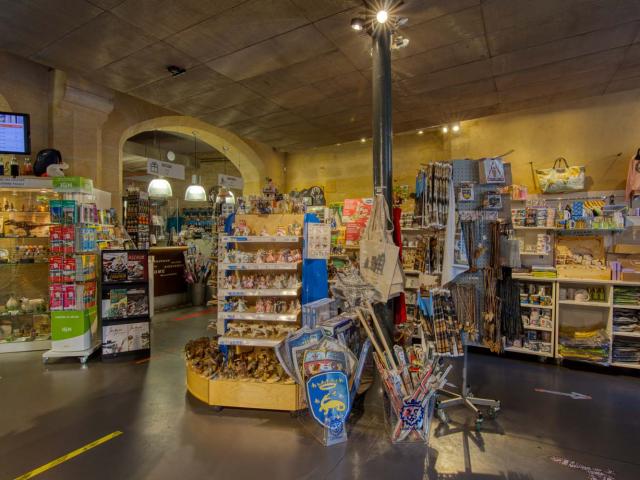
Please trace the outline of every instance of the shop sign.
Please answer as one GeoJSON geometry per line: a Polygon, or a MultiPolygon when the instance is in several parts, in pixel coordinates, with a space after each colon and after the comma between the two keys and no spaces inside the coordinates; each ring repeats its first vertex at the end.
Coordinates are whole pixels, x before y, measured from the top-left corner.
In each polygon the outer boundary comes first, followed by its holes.
{"type": "Polygon", "coordinates": [[[331,245],[331,225],[322,223],[307,223],[307,237],[305,243],[305,258],[310,259],[328,259],[330,255],[331,245]]]}
{"type": "Polygon", "coordinates": [[[16,177],[0,176],[0,188],[27,188],[48,189],[52,187],[52,177],[35,177],[37,178],[29,177],[16,177]]]}
{"type": "Polygon", "coordinates": [[[147,173],[159,176],[183,180],[185,179],[185,169],[184,165],[176,164],[153,159],[147,159],[147,173]]]}
{"type": "Polygon", "coordinates": [[[359,198],[357,199],[345,199],[342,215],[343,223],[346,228],[346,233],[345,237],[347,245],[357,244],[366,225],[372,210],[373,202],[373,198],[359,198]]]}
{"type": "Polygon", "coordinates": [[[218,185],[233,189],[241,190],[243,187],[243,179],[240,177],[233,176],[222,174],[218,174],[218,185]]]}
{"type": "Polygon", "coordinates": [[[82,193],[93,194],[93,184],[92,180],[84,177],[74,176],[69,177],[52,177],[54,191],[62,193],[82,193]]]}
{"type": "Polygon", "coordinates": [[[480,161],[480,183],[487,184],[504,184],[506,180],[504,165],[501,158],[486,158],[480,161]]]}

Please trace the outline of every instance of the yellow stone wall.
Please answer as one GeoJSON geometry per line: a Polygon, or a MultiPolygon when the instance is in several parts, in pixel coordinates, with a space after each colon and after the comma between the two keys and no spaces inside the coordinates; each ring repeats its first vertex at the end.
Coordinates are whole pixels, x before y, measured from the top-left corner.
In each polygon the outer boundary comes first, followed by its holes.
{"type": "MultiPolygon", "coordinates": [[[[624,189],[629,158],[640,148],[638,129],[640,122],[640,89],[620,93],[557,104],[546,108],[539,108],[462,122],[460,134],[443,135],[435,129],[420,136],[416,132],[394,135],[393,155],[394,184],[407,184],[413,187],[415,173],[420,163],[443,159],[476,158],[501,154],[513,149],[514,153],[505,158],[511,163],[514,182],[534,188],[529,161],[539,168],[550,167],[558,156],[566,157],[570,164],[586,166],[588,190],[624,189]]],[[[325,187],[327,196],[331,200],[372,195],[371,141],[364,143],[357,142],[289,153],[286,162],[287,190],[299,189],[318,184],[325,187]]]]}

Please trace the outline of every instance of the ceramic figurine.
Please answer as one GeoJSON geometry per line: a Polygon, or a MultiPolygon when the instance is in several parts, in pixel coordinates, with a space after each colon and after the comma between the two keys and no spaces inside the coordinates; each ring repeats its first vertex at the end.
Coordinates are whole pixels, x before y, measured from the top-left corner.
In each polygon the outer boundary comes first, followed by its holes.
{"type": "Polygon", "coordinates": [[[265,263],[265,254],[264,250],[258,250],[256,254],[255,263],[256,263],[260,264],[265,263]]]}
{"type": "Polygon", "coordinates": [[[265,302],[265,312],[268,313],[272,313],[273,311],[273,302],[271,299],[267,299],[265,302]]]}
{"type": "Polygon", "coordinates": [[[246,312],[248,308],[247,307],[245,300],[241,298],[239,298],[237,303],[236,310],[238,312],[246,312]]]}
{"type": "Polygon", "coordinates": [[[287,235],[287,231],[286,227],[282,226],[278,226],[276,230],[276,236],[285,236],[287,235]]]}
{"type": "Polygon", "coordinates": [[[275,263],[276,259],[274,256],[272,249],[266,252],[268,253],[267,254],[265,259],[265,263],[275,263]]]}
{"type": "Polygon", "coordinates": [[[269,232],[263,227],[260,233],[260,236],[269,236],[269,232]]]}
{"type": "Polygon", "coordinates": [[[256,313],[264,313],[265,309],[264,307],[264,303],[262,299],[258,299],[256,302],[256,313]]]}
{"type": "Polygon", "coordinates": [[[278,252],[277,263],[287,263],[287,250],[285,249],[286,250],[281,250],[278,252]]]}

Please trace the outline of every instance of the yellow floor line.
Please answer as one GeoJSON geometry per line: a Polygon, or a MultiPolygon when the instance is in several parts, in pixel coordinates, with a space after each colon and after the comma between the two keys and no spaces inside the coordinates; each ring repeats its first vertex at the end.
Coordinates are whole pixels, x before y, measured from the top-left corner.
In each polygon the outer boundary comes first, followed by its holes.
{"type": "Polygon", "coordinates": [[[24,480],[32,478],[56,466],[81,454],[110,440],[117,437],[124,432],[119,431],[115,431],[73,451],[62,456],[48,463],[22,475],[16,478],[15,480],[24,480]]]}

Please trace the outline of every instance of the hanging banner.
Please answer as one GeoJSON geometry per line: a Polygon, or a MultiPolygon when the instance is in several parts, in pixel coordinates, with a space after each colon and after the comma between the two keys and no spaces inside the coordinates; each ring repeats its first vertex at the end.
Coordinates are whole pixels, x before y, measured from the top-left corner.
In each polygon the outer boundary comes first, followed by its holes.
{"type": "Polygon", "coordinates": [[[218,186],[223,186],[229,188],[241,190],[243,187],[243,179],[240,177],[233,176],[222,174],[218,174],[218,186]]]}
{"type": "Polygon", "coordinates": [[[157,160],[153,159],[147,159],[147,173],[159,176],[182,180],[186,179],[185,178],[185,169],[184,165],[176,164],[157,160]]]}

